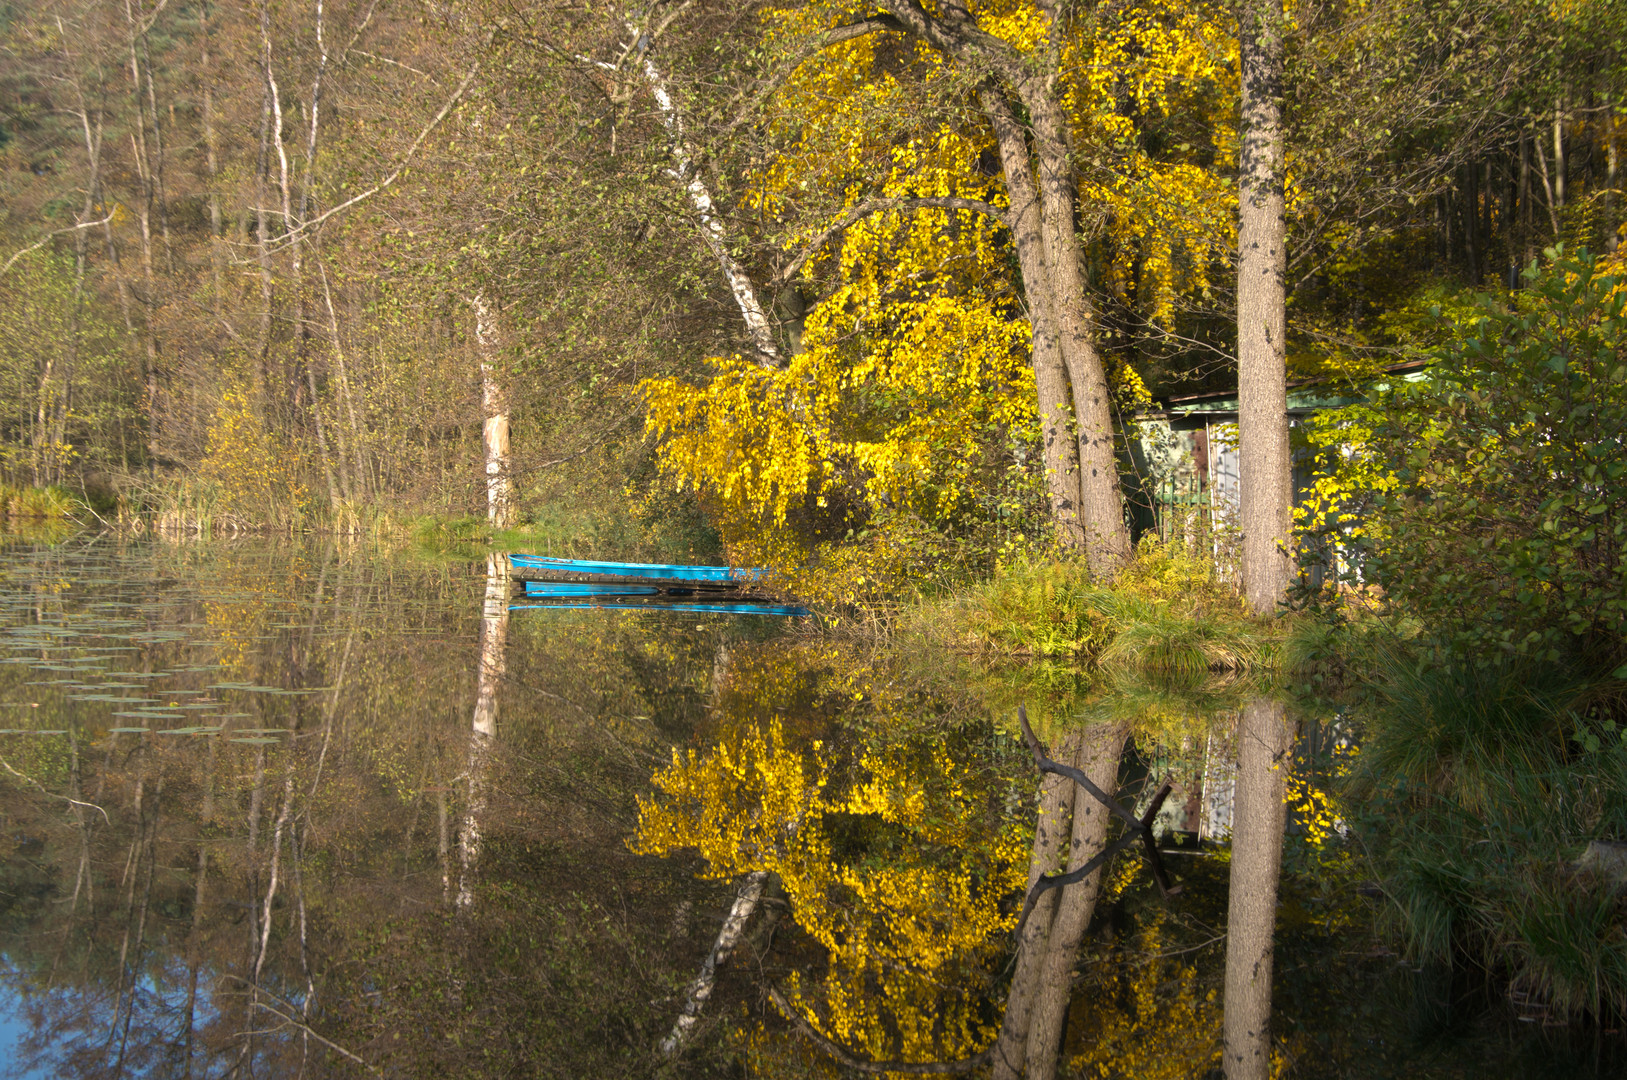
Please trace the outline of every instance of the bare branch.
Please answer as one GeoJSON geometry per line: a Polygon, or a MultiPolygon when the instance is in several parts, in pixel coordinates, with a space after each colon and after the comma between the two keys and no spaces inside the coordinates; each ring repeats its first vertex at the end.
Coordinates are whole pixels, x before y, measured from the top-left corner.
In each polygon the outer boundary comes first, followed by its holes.
{"type": "Polygon", "coordinates": [[[299,240],[302,234],[319,226],[332,217],[393,185],[407,168],[419,148],[456,107],[476,78],[481,64],[477,61],[466,73],[456,89],[429,123],[417,136],[393,172],[372,187],[316,216],[289,229],[272,244],[268,244],[268,249],[278,250],[299,240]]]}
{"type": "Polygon", "coordinates": [[[52,231],[48,233],[38,241],[18,251],[10,257],[4,265],[0,267],[0,275],[4,275],[16,262],[24,256],[44,246],[55,236],[83,229],[99,227],[110,223],[113,215],[111,213],[99,220],[82,223],[52,231]]]}
{"type": "Polygon", "coordinates": [[[27,782],[49,797],[60,799],[74,805],[94,809],[101,813],[110,826],[111,822],[106,811],[99,805],[51,792],[36,780],[18,771],[2,758],[0,758],[0,765],[13,775],[27,782]]]}

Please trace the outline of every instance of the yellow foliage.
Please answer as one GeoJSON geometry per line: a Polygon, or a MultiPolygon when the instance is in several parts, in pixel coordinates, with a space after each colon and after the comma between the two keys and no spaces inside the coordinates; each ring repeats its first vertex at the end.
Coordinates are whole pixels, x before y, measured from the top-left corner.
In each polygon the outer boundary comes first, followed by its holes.
{"type": "Polygon", "coordinates": [[[1071,1027],[1089,1033],[1083,1040],[1089,1048],[1069,1060],[1072,1074],[1092,1080],[1181,1080],[1205,1075],[1219,1066],[1221,1055],[1219,994],[1201,985],[1195,966],[1159,958],[1168,912],[1154,909],[1136,940],[1136,955],[1115,954],[1109,962],[1093,964],[1098,980],[1077,999],[1083,1015],[1075,1015],[1071,1027]]]}
{"type": "Polygon", "coordinates": [[[200,472],[221,486],[220,509],[241,521],[259,523],[269,520],[282,524],[297,518],[304,510],[307,494],[298,479],[297,459],[263,423],[241,390],[232,389],[224,393],[209,428],[206,454],[200,472]]]}
{"type": "MultiPolygon", "coordinates": [[[[644,382],[648,434],[658,439],[663,475],[711,500],[731,548],[757,536],[758,560],[783,568],[806,564],[808,542],[825,550],[848,542],[847,528],[883,514],[941,527],[970,512],[993,450],[1037,430],[1027,320],[1020,304],[1009,235],[998,221],[966,209],[891,210],[862,218],[819,252],[803,271],[821,282],[821,299],[807,312],[799,349],[779,371],[736,357],[715,358],[704,385],[668,378],[644,382]]],[[[1182,291],[1203,293],[1234,239],[1235,193],[1225,170],[1236,150],[1229,106],[1236,79],[1236,44],[1223,6],[1142,0],[1107,20],[1075,20],[1063,40],[1064,95],[1078,146],[1091,148],[1080,190],[1110,288],[1167,325],[1182,291]],[[1202,118],[1185,144],[1143,129],[1177,115],[1202,118]]],[[[898,36],[879,32],[830,46],[800,66],[777,95],[772,135],[780,147],[751,178],[746,204],[764,218],[796,221],[783,242],[793,252],[819,235],[832,216],[873,198],[958,197],[1006,206],[1002,180],[985,165],[995,150],[991,128],[965,102],[966,86],[932,49],[912,39],[901,57],[898,36]],[[827,212],[796,215],[811,200],[827,212]]],[[[980,27],[1026,52],[1042,42],[1051,20],[1037,4],[994,0],[971,7],[980,27]]],[[[838,3],[766,12],[770,47],[798,53],[811,35],[866,12],[838,3]]],[[[1151,401],[1138,376],[1123,362],[1109,363],[1126,414],[1151,401]]]]}
{"type": "MultiPolygon", "coordinates": [[[[973,1054],[993,1038],[994,1029],[982,1008],[990,964],[1001,955],[1013,918],[999,904],[1024,886],[1029,838],[1015,821],[992,825],[991,797],[936,738],[872,739],[841,755],[817,739],[796,750],[778,718],[762,723],[754,718],[726,727],[712,748],[678,755],[653,778],[658,796],[640,800],[640,825],[632,847],[645,854],[695,848],[705,861],[704,876],[724,880],[758,869],[778,875],[799,925],[829,953],[829,965],[820,983],[793,982],[786,993],[825,1034],[876,1059],[934,1060],[973,1054]]],[[[903,717],[888,718],[903,701],[824,649],[799,658],[824,670],[819,692],[866,700],[877,729],[895,732],[909,725],[903,717]]],[[[763,705],[762,693],[731,693],[722,704],[754,713],[763,705]]],[[[781,668],[755,663],[748,668],[752,682],[781,668]]],[[[788,690],[806,693],[806,680],[792,680],[788,690]]]]}

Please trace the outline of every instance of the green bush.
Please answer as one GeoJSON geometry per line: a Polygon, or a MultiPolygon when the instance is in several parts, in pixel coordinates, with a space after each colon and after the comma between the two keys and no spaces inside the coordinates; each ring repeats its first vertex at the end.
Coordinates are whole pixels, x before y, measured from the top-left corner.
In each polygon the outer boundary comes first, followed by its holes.
{"type": "Polygon", "coordinates": [[[1621,663],[1627,616],[1627,445],[1627,270],[1618,263],[1550,248],[1547,266],[1531,268],[1512,308],[1484,298],[1471,324],[1448,336],[1426,381],[1384,388],[1371,403],[1320,418],[1312,434],[1313,444],[1340,449],[1311,524],[1343,543],[1364,583],[1379,585],[1392,608],[1415,617],[1461,655],[1518,655],[1549,661],[1579,657],[1592,665],[1621,663]]]}

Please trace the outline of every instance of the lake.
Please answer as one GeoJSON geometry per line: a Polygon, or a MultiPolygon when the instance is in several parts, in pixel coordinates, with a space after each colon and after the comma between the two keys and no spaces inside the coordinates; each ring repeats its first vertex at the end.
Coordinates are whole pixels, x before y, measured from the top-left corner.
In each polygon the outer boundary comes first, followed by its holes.
{"type": "Polygon", "coordinates": [[[1063,670],[993,670],[919,646],[839,634],[809,621],[685,612],[509,609],[506,565],[441,561],[411,550],[327,541],[171,544],[79,535],[54,543],[0,545],[0,803],[6,879],[0,889],[0,1052],[14,1077],[840,1075],[851,1062],[973,1062],[970,1073],[1146,1078],[1219,1076],[1230,953],[1234,1026],[1249,1007],[1271,1019],[1257,1074],[1317,1077],[1604,1077],[1622,1074],[1620,1037],[1546,1023],[1461,973],[1412,969],[1373,932],[1382,899],[1330,792],[1359,749],[1347,723],[1274,700],[1261,688],[1211,678],[1174,686],[1063,670]],[[1016,934],[1026,889],[1071,849],[1072,866],[1131,833],[1074,781],[1041,775],[1016,723],[1021,704],[1049,757],[1087,773],[1157,840],[1156,855],[1137,840],[1086,882],[1046,891],[1016,934]],[[731,911],[740,938],[699,995],[696,982],[731,911]],[[1273,955],[1274,973],[1246,989],[1246,950],[1273,955]]]}

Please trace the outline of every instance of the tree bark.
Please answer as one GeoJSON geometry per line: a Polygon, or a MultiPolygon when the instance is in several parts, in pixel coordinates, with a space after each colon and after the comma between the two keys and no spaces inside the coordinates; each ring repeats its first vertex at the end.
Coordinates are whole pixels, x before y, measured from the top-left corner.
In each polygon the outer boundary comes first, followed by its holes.
{"type": "MultiPolygon", "coordinates": [[[[1096,319],[1085,288],[1075,217],[1077,196],[1067,114],[1056,93],[1065,29],[1051,26],[1045,41],[1031,53],[1021,53],[981,28],[962,0],[942,0],[935,15],[912,0],[883,0],[878,4],[898,22],[896,27],[926,42],[958,64],[994,76],[1019,98],[1028,115],[1037,163],[1036,189],[1043,246],[1043,278],[1024,282],[1031,306],[1040,291],[1053,316],[1063,363],[1070,383],[1073,409],[1078,425],[1080,520],[1089,565],[1100,575],[1112,576],[1131,555],[1114,447],[1111,403],[1104,368],[1096,348],[1096,319]]],[[[1008,196],[1016,206],[1018,182],[1007,174],[1008,196]]]]}
{"type": "Polygon", "coordinates": [[[475,316],[475,337],[482,382],[483,445],[488,521],[494,528],[510,528],[514,522],[514,505],[511,470],[510,417],[508,399],[497,372],[500,355],[500,340],[495,316],[483,294],[477,292],[469,301],[475,316]]]}
{"type": "Polygon", "coordinates": [[[1114,442],[1112,407],[1103,363],[1096,346],[1096,317],[1085,286],[1076,229],[1077,191],[1067,129],[1068,119],[1048,79],[1029,78],[1018,86],[1034,129],[1047,273],[1063,356],[1072,390],[1080,465],[1080,513],[1089,565],[1098,576],[1111,577],[1129,560],[1130,549],[1114,442]]]}
{"type": "Polygon", "coordinates": [[[1053,521],[1058,540],[1068,547],[1081,547],[1085,541],[1079,518],[1079,452],[1069,425],[1073,412],[1069,398],[1068,376],[1058,335],[1051,290],[1045,287],[1047,279],[1044,233],[1027,138],[1001,90],[986,87],[979,97],[994,129],[1006,178],[1012,232],[1027,296],[1031,336],[1031,363],[1036,383],[1044,465],[1053,521]]]}
{"type": "MultiPolygon", "coordinates": [[[[1079,947],[1092,917],[1110,861],[1082,882],[1051,891],[1061,893],[1042,963],[1028,1035],[1026,1056],[1028,1080],[1053,1080],[1056,1073],[1079,947]]],[[[1100,725],[1083,733],[1078,767],[1103,791],[1116,792],[1119,765],[1128,732],[1120,725],[1100,725]]],[[[1110,810],[1090,795],[1082,792],[1074,799],[1069,867],[1082,866],[1106,847],[1110,810]]]]}
{"type": "MultiPolygon", "coordinates": [[[[673,164],[669,174],[682,185],[695,213],[702,240],[717,260],[742,316],[760,364],[771,369],[782,368],[783,363],[768,320],[749,275],[729,250],[724,228],[707,186],[698,169],[695,152],[684,129],[682,118],[661,71],[646,51],[642,63],[644,78],[657,104],[660,118],[669,135],[673,164]]],[[[641,34],[640,28],[630,27],[635,35],[641,34]]]]}
{"type": "Polygon", "coordinates": [[[1292,492],[1286,407],[1285,314],[1286,233],[1283,179],[1284,128],[1282,119],[1283,13],[1280,0],[1250,0],[1243,6],[1240,32],[1242,105],[1240,139],[1238,303],[1240,519],[1243,535],[1243,571],[1246,601],[1257,614],[1273,614],[1285,596],[1290,575],[1289,556],[1292,492]]]}
{"type": "Polygon", "coordinates": [[[1284,799],[1292,738],[1283,703],[1257,697],[1245,704],[1240,730],[1230,874],[1224,1007],[1224,1069],[1227,1080],[1267,1080],[1271,1074],[1271,996],[1276,908],[1285,817],[1284,799]]]}

